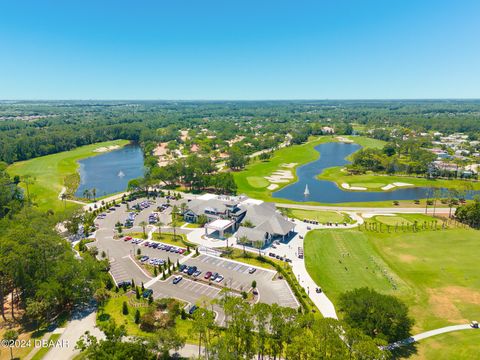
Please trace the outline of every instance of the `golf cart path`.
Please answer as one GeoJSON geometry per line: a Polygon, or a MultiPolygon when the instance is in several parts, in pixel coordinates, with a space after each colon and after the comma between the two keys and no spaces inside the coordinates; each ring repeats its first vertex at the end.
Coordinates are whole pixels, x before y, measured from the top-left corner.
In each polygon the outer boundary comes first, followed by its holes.
{"type": "Polygon", "coordinates": [[[395,342],[390,345],[391,348],[395,348],[403,346],[431,337],[446,333],[467,330],[479,330],[472,327],[471,324],[464,324],[462,325],[456,325],[439,328],[431,330],[415,335],[403,340],[395,342]]]}
{"type": "MultiPolygon", "coordinates": [[[[401,213],[412,214],[416,213],[425,214],[425,208],[409,208],[387,207],[383,208],[379,207],[355,207],[339,206],[313,205],[309,205],[294,203],[275,203],[276,207],[288,208],[305,210],[322,211],[346,211],[368,213],[376,214],[393,213],[401,213]]],[[[435,214],[447,214],[451,211],[453,213],[455,212],[455,208],[450,209],[443,207],[437,207],[435,210],[435,214]]],[[[428,208],[427,214],[433,214],[433,208],[428,208]]]]}

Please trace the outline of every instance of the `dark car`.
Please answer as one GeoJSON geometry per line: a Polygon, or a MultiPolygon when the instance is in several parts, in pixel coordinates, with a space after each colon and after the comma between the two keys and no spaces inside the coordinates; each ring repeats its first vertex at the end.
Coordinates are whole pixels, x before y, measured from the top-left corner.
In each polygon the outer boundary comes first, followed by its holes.
{"type": "Polygon", "coordinates": [[[187,265],[183,264],[182,264],[179,269],[180,272],[183,272],[186,267],[187,269],[187,265]]]}
{"type": "Polygon", "coordinates": [[[210,280],[214,281],[214,280],[220,275],[216,272],[212,274],[210,278],[210,280]]]}
{"type": "Polygon", "coordinates": [[[209,271],[205,274],[204,279],[208,279],[212,276],[212,272],[209,271]]]}
{"type": "Polygon", "coordinates": [[[143,293],[143,298],[147,298],[151,295],[153,294],[153,290],[149,289],[146,289],[143,293]]]}
{"type": "Polygon", "coordinates": [[[191,316],[195,311],[196,309],[197,311],[198,307],[196,305],[192,305],[189,310],[188,312],[191,316]]]}
{"type": "Polygon", "coordinates": [[[192,275],[197,271],[197,267],[195,266],[193,266],[189,268],[187,274],[191,276],[192,275]]]}

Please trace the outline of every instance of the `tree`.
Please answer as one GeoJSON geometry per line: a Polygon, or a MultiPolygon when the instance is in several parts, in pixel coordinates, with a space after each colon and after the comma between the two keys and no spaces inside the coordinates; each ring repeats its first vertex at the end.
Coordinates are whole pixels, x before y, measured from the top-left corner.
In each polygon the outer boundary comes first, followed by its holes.
{"type": "Polygon", "coordinates": [[[173,231],[173,240],[176,241],[177,239],[176,231],[179,224],[178,223],[176,219],[174,219],[171,224],[173,231]]]}
{"type": "Polygon", "coordinates": [[[228,153],[229,157],[227,163],[230,168],[234,170],[240,170],[240,169],[244,168],[248,161],[248,159],[243,151],[238,145],[234,145],[229,149],[228,153]]]}
{"type": "Polygon", "coordinates": [[[139,324],[140,322],[140,312],[137,308],[135,314],[135,324],[139,324]]]}
{"type": "Polygon", "coordinates": [[[363,331],[363,333],[373,338],[379,338],[391,342],[403,339],[409,337],[413,321],[408,315],[408,309],[406,305],[395,297],[378,293],[372,289],[366,288],[360,288],[340,294],[339,305],[339,309],[344,315],[344,319],[346,323],[363,331]]]}
{"type": "Polygon", "coordinates": [[[182,348],[185,344],[186,338],[178,334],[174,327],[168,327],[170,328],[162,329],[158,330],[156,335],[155,342],[155,347],[161,354],[161,359],[170,359],[169,353],[171,349],[175,351],[175,352],[182,348]]]}
{"type": "Polygon", "coordinates": [[[159,238],[161,241],[162,236],[161,235],[161,231],[162,231],[161,229],[163,225],[164,227],[164,223],[163,222],[159,220],[159,221],[156,222],[156,225],[158,229],[159,238]]]}
{"type": "Polygon", "coordinates": [[[243,247],[243,253],[246,254],[246,250],[245,248],[246,244],[250,243],[250,241],[247,236],[242,236],[238,241],[238,243],[242,245],[243,247]]]}
{"type": "Polygon", "coordinates": [[[215,315],[213,312],[201,307],[193,313],[193,317],[192,332],[197,335],[198,339],[198,357],[202,356],[201,355],[202,344],[206,353],[205,355],[208,359],[208,353],[210,349],[212,333],[216,326],[215,323],[215,315]]]}
{"type": "Polygon", "coordinates": [[[123,315],[128,315],[129,311],[128,306],[125,300],[122,304],[122,311],[123,315]]]}
{"type": "Polygon", "coordinates": [[[13,330],[9,330],[5,331],[3,338],[5,341],[9,342],[8,345],[8,346],[10,349],[10,355],[12,360],[13,360],[13,349],[15,346],[15,342],[18,338],[18,336],[19,336],[17,331],[12,329],[13,330]]]}
{"type": "Polygon", "coordinates": [[[459,221],[468,225],[474,228],[480,228],[480,200],[477,196],[472,203],[464,205],[458,207],[455,212],[455,216],[459,221]]]}
{"type": "Polygon", "coordinates": [[[83,358],[90,360],[130,359],[138,359],[153,360],[157,358],[149,346],[146,346],[147,340],[140,338],[129,336],[128,341],[123,341],[127,334],[124,325],[117,327],[112,319],[104,329],[106,339],[99,340],[87,331],[76,344],[76,348],[80,350],[83,358]]]}
{"type": "Polygon", "coordinates": [[[200,214],[197,218],[197,224],[199,224],[202,228],[208,221],[208,219],[206,215],[204,214],[200,214]]]}
{"type": "Polygon", "coordinates": [[[146,230],[147,225],[148,225],[146,221],[142,221],[138,224],[142,227],[143,237],[145,238],[147,237],[146,230]]]}

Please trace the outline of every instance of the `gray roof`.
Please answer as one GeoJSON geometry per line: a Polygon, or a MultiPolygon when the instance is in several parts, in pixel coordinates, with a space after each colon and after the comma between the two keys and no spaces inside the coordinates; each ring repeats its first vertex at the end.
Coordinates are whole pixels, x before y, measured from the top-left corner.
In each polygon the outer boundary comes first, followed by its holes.
{"type": "Polygon", "coordinates": [[[246,213],[244,220],[249,220],[253,225],[257,226],[264,222],[274,214],[276,214],[275,205],[272,203],[267,203],[265,202],[259,205],[255,204],[251,204],[241,205],[240,208],[245,209],[246,213]]]}
{"type": "Polygon", "coordinates": [[[280,214],[278,212],[255,228],[271,234],[286,235],[295,228],[295,224],[287,220],[280,214]]]}
{"type": "Polygon", "coordinates": [[[223,212],[226,210],[225,206],[225,202],[215,199],[204,200],[198,199],[197,199],[190,201],[188,204],[188,209],[192,212],[198,215],[204,214],[205,210],[208,209],[215,209],[216,211],[223,212]]]}
{"type": "Polygon", "coordinates": [[[239,239],[245,236],[249,241],[254,242],[264,242],[265,240],[265,232],[254,228],[243,227],[241,226],[238,230],[236,234],[237,239],[239,239]]]}

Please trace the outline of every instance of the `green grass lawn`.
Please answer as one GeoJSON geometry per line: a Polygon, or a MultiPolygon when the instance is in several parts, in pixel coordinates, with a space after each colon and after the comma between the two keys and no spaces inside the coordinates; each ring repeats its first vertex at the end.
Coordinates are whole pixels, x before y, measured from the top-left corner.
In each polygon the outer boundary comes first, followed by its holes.
{"type": "Polygon", "coordinates": [[[452,360],[450,359],[460,360],[479,359],[480,343],[480,330],[465,330],[467,331],[462,331],[438,335],[434,337],[422,340],[409,348],[411,349],[415,349],[413,354],[410,356],[403,356],[399,355],[397,358],[405,359],[406,358],[413,360],[427,360],[431,359],[442,360],[452,360]]]}
{"type": "Polygon", "coordinates": [[[353,230],[321,230],[310,232],[305,239],[306,268],[314,279],[335,303],[340,293],[357,287],[368,286],[382,292],[398,296],[409,305],[411,315],[416,321],[414,333],[454,324],[464,323],[480,318],[480,273],[478,269],[478,256],[480,248],[480,231],[456,228],[446,230],[390,233],[353,230]],[[395,291],[387,277],[391,277],[397,287],[395,291]]]}
{"type": "Polygon", "coordinates": [[[336,223],[347,222],[351,222],[351,218],[347,215],[340,212],[332,211],[316,211],[296,209],[288,209],[288,216],[298,219],[303,221],[304,219],[315,220],[321,223],[332,222],[336,223]]]}
{"type": "MultiPolygon", "coordinates": [[[[51,348],[49,347],[41,347],[35,354],[31,359],[32,360],[39,360],[43,358],[51,348]]],[[[48,339],[49,343],[51,341],[55,342],[56,341],[60,338],[61,334],[52,334],[48,339]]]]}
{"type": "MultiPolygon", "coordinates": [[[[142,316],[148,309],[148,302],[142,299],[138,300],[136,299],[134,294],[124,294],[122,289],[116,297],[111,297],[104,306],[103,311],[99,312],[97,316],[97,326],[101,327],[103,325],[107,323],[110,319],[114,319],[117,325],[125,325],[126,329],[128,335],[150,338],[154,336],[154,333],[147,332],[140,329],[139,325],[135,323],[135,313],[137,308],[142,316]],[[125,300],[127,302],[129,309],[129,315],[123,315],[122,310],[122,305],[125,300]],[[135,308],[132,304],[138,304],[135,308]]],[[[175,327],[179,334],[186,337],[188,343],[198,343],[198,338],[191,332],[192,322],[188,319],[182,320],[181,317],[177,317],[175,321],[175,327]]]]}
{"type": "MultiPolygon", "coordinates": [[[[79,167],[77,160],[101,154],[93,151],[98,148],[115,145],[125,146],[129,142],[125,140],[117,140],[115,141],[103,142],[80,147],[73,150],[50,155],[15,163],[9,166],[7,170],[11,176],[17,175],[21,176],[30,175],[34,178],[34,183],[28,187],[33,200],[38,204],[39,209],[44,210],[51,209],[55,211],[61,211],[64,206],[58,198],[64,184],[65,177],[75,173],[79,167]]],[[[66,202],[66,207],[71,209],[80,207],[77,204],[66,202]]]]}
{"type": "MultiPolygon", "coordinates": [[[[433,218],[433,217],[421,214],[398,214],[395,216],[385,216],[381,215],[379,216],[375,216],[373,219],[383,224],[393,226],[397,226],[395,225],[401,226],[402,224],[407,225],[413,225],[416,221],[419,226],[426,222],[429,226],[433,221],[437,221],[438,226],[441,226],[442,222],[442,219],[433,218]]],[[[366,221],[371,221],[370,219],[366,221]]]]}

